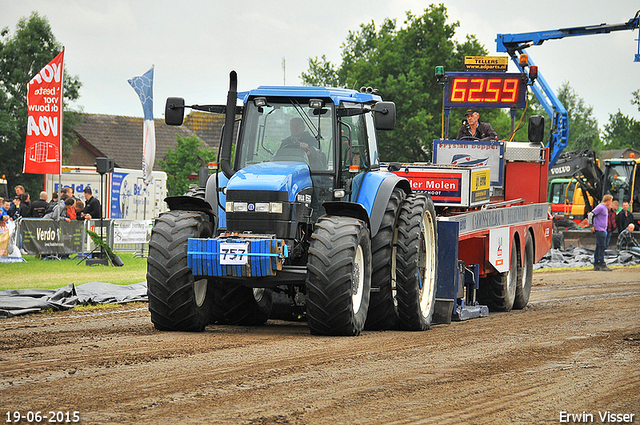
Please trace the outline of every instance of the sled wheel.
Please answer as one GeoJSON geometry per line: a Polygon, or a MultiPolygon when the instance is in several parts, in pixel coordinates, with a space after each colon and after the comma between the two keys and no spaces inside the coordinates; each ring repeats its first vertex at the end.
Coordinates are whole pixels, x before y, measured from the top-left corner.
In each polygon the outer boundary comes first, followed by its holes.
{"type": "Polygon", "coordinates": [[[478,292],[478,301],[482,304],[486,304],[490,311],[510,311],[513,307],[515,299],[516,289],[518,285],[518,254],[516,241],[514,237],[511,244],[510,261],[510,270],[505,272],[490,275],[481,280],[478,292]]]}
{"type": "Polygon", "coordinates": [[[523,309],[528,303],[532,286],[533,274],[534,250],[533,241],[530,233],[527,232],[524,254],[524,264],[518,268],[518,275],[515,299],[513,307],[515,309],[523,309]]]}

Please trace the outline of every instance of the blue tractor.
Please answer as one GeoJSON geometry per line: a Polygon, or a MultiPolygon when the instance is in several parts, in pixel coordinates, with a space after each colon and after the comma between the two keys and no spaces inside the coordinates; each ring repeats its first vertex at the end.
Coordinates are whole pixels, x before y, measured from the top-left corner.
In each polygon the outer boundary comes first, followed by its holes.
{"type": "Polygon", "coordinates": [[[429,195],[413,195],[408,180],[381,167],[375,131],[395,128],[395,103],[384,101],[369,88],[360,91],[319,87],[261,87],[238,94],[236,72],[231,72],[227,105],[186,105],[182,98],[168,98],[164,117],[168,125],[182,125],[185,108],[226,114],[219,152],[220,171],[210,175],[205,186],[166,200],[170,210],[156,219],[149,244],[147,281],[151,319],[158,330],[201,331],[210,323],[248,325],[259,325],[275,315],[306,316],[312,334],[357,336],[364,329],[388,329],[425,330],[430,327],[436,302],[437,242],[435,209],[429,195]]]}

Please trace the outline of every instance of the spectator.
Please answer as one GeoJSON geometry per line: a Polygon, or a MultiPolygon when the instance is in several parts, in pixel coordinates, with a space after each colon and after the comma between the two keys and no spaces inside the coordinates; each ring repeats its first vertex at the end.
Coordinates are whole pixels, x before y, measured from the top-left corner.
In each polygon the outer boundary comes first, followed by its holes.
{"type": "Polygon", "coordinates": [[[607,230],[605,242],[605,250],[609,247],[611,237],[617,226],[616,222],[617,214],[616,216],[617,201],[612,201],[611,205],[608,210],[607,223],[607,230]]]}
{"type": "Polygon", "coordinates": [[[2,204],[1,206],[4,213],[4,214],[8,214],[8,212],[10,208],[12,203],[11,200],[7,199],[4,199],[2,204]]]}
{"type": "Polygon", "coordinates": [[[20,213],[21,197],[22,196],[16,195],[13,200],[8,211],[8,216],[13,220],[17,220],[20,216],[19,211],[20,213]]]}
{"type": "Polygon", "coordinates": [[[65,200],[66,213],[66,217],[65,219],[68,223],[72,220],[76,220],[77,215],[76,214],[76,210],[75,206],[76,202],[73,197],[70,197],[65,200]]]}
{"type": "Polygon", "coordinates": [[[0,217],[1,217],[7,214],[8,210],[5,210],[5,201],[3,197],[0,197],[0,217]]]}
{"type": "Polygon", "coordinates": [[[78,200],[80,201],[76,201],[74,206],[75,208],[76,220],[84,220],[84,217],[82,216],[82,212],[85,206],[85,205],[82,201],[78,200]]]}
{"type": "Polygon", "coordinates": [[[27,193],[22,185],[17,185],[14,189],[17,197],[18,195],[21,199],[21,207],[23,211],[20,215],[21,216],[28,216],[29,210],[30,212],[31,203],[27,193]],[[23,196],[26,194],[28,196],[23,196]]]}
{"type": "Polygon", "coordinates": [[[47,202],[48,196],[47,191],[42,191],[40,194],[40,198],[32,203],[28,216],[36,218],[42,218],[46,213],[49,203],[47,202]]]}
{"type": "Polygon", "coordinates": [[[636,240],[632,234],[634,227],[633,223],[631,223],[618,235],[617,248],[618,251],[629,250],[635,252],[640,253],[640,243],[636,240]]]}
{"type": "Polygon", "coordinates": [[[89,187],[87,187],[83,190],[85,198],[85,206],[81,214],[86,219],[97,219],[101,218],[101,205],[97,198],[92,195],[92,189],[89,187]]]}
{"type": "Polygon", "coordinates": [[[633,214],[629,210],[629,202],[623,202],[622,206],[622,210],[617,214],[617,228],[619,232],[621,232],[628,227],[628,224],[633,223],[633,214]]]}
{"type": "Polygon", "coordinates": [[[63,192],[65,192],[67,193],[69,197],[74,199],[74,201],[78,201],[79,199],[76,197],[75,196],[73,187],[69,186],[63,188],[63,192]]]}
{"type": "Polygon", "coordinates": [[[594,253],[594,271],[609,271],[613,270],[606,266],[604,259],[604,253],[606,248],[605,244],[607,229],[608,217],[608,213],[611,206],[612,196],[608,194],[602,198],[602,202],[595,207],[592,212],[593,216],[592,222],[591,231],[595,233],[596,239],[596,245],[594,253]]]}
{"type": "Polygon", "coordinates": [[[66,217],[66,210],[65,203],[68,198],[68,194],[63,192],[53,209],[53,210],[45,214],[43,218],[48,219],[52,219],[57,221],[61,219],[66,217]]]}
{"type": "Polygon", "coordinates": [[[48,205],[45,215],[52,212],[55,207],[57,204],[59,199],[58,198],[58,191],[54,191],[52,194],[52,198],[48,205]]]}

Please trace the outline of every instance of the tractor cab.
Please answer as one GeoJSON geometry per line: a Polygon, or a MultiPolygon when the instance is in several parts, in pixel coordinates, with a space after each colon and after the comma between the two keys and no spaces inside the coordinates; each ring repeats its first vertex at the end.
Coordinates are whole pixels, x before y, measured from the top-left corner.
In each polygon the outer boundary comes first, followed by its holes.
{"type": "MultiPolygon", "coordinates": [[[[279,196],[287,198],[287,202],[307,204],[309,208],[305,214],[309,222],[314,222],[326,212],[322,204],[328,202],[344,201],[355,202],[358,196],[359,183],[368,171],[380,168],[375,130],[394,127],[383,116],[394,104],[382,101],[377,95],[333,88],[281,87],[260,87],[254,90],[239,93],[238,98],[244,102],[244,110],[236,144],[232,175],[227,184],[227,202],[244,202],[256,201],[262,196],[274,196],[274,192],[286,192],[279,196]],[[373,111],[382,112],[378,116],[374,119],[373,111]],[[380,102],[384,107],[384,111],[378,106],[380,102]]],[[[227,211],[227,218],[236,211],[233,203],[227,211]]],[[[392,115],[395,120],[395,108],[392,115]]]]}

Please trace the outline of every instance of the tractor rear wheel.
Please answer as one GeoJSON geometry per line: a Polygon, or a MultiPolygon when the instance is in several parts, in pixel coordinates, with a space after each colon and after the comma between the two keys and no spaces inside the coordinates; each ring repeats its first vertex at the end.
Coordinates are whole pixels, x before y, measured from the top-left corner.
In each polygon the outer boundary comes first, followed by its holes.
{"type": "Polygon", "coordinates": [[[152,321],[157,330],[178,331],[203,331],[209,321],[212,297],[207,279],[195,279],[191,269],[187,265],[187,243],[189,238],[206,238],[211,236],[214,227],[205,213],[189,211],[169,211],[156,218],[149,243],[148,263],[147,274],[149,305],[152,321]]]}
{"type": "Polygon", "coordinates": [[[368,313],[365,328],[369,330],[384,330],[398,328],[398,317],[396,295],[396,257],[397,221],[400,210],[400,206],[406,196],[403,190],[396,188],[392,193],[387,205],[378,233],[372,240],[372,288],[368,313]]]}
{"type": "Polygon", "coordinates": [[[363,330],[368,311],[371,279],[371,244],[369,230],[363,221],[354,218],[330,216],[320,218],[316,224],[316,228],[312,236],[309,251],[306,282],[307,294],[307,314],[311,333],[319,335],[334,335],[357,336],[363,330]]]}
{"type": "Polygon", "coordinates": [[[417,195],[409,195],[402,204],[398,222],[397,252],[396,254],[397,298],[400,327],[405,330],[422,331],[430,328],[435,306],[435,301],[437,278],[437,247],[436,214],[432,199],[428,196],[417,195]]]}

